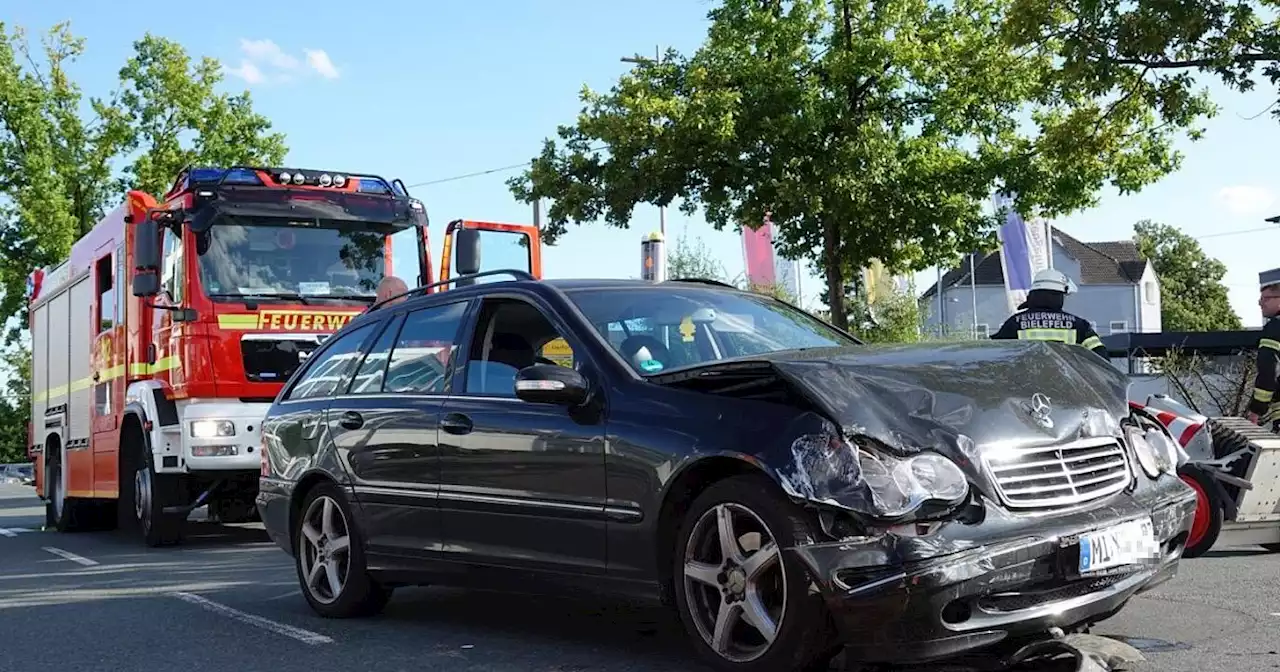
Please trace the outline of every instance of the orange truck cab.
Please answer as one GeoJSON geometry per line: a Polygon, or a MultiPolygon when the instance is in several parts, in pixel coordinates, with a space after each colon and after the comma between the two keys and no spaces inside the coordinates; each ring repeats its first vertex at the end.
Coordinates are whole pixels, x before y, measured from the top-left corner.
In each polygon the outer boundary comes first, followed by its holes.
{"type": "MultiPolygon", "coordinates": [[[[54,267],[34,270],[27,282],[32,343],[30,454],[35,465],[37,493],[46,503],[48,525],[59,530],[127,526],[152,546],[179,540],[190,512],[207,504],[211,518],[229,523],[253,520],[261,466],[260,423],[277,392],[316,346],[373,302],[379,280],[393,273],[393,251],[412,263],[394,271],[411,286],[433,283],[426,209],[398,180],[339,172],[237,166],[185,169],[160,201],[136,190],[74,245],[68,259],[54,267]]],[[[466,265],[479,256],[478,235],[495,235],[493,255],[510,246],[526,249],[524,270],[540,274],[540,244],[537,228],[476,222],[448,228],[446,246],[459,231],[469,231],[466,265]]]]}

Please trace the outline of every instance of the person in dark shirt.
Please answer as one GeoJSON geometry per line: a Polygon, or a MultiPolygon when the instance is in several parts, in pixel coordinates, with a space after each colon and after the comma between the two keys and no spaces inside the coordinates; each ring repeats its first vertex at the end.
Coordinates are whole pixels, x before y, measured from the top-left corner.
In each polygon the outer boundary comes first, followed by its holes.
{"type": "Polygon", "coordinates": [[[1256,373],[1253,390],[1245,415],[1250,421],[1262,426],[1271,425],[1274,430],[1280,419],[1280,406],[1274,399],[1277,388],[1277,365],[1280,361],[1280,268],[1259,273],[1260,296],[1259,306],[1265,320],[1258,343],[1256,358],[1256,373]]]}
{"type": "Polygon", "coordinates": [[[1107,351],[1099,336],[1088,321],[1063,310],[1065,297],[1076,290],[1074,282],[1060,271],[1050,268],[1037,273],[1027,297],[1016,313],[1009,317],[991,338],[1005,340],[1032,340],[1055,341],[1081,345],[1107,360],[1107,351]]]}

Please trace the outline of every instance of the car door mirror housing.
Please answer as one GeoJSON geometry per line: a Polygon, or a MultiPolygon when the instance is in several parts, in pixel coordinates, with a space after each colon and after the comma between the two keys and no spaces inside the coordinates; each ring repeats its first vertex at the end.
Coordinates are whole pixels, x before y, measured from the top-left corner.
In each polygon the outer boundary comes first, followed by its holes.
{"type": "Polygon", "coordinates": [[[584,376],[574,369],[552,364],[537,364],[520,370],[516,376],[514,385],[516,396],[521,400],[532,403],[555,404],[573,407],[584,403],[588,398],[587,382],[584,376]]]}

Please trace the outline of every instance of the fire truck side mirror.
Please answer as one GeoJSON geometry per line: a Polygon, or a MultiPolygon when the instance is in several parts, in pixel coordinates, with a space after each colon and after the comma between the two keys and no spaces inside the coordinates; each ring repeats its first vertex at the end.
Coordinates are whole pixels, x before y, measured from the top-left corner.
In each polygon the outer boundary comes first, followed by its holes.
{"type": "Polygon", "coordinates": [[[148,216],[135,225],[133,252],[135,273],[132,279],[132,294],[138,297],[150,297],[159,294],[160,237],[159,224],[152,216],[148,216]]]}
{"type": "Polygon", "coordinates": [[[480,230],[463,228],[456,233],[456,263],[455,267],[458,275],[468,275],[478,273],[481,267],[480,230]]]}

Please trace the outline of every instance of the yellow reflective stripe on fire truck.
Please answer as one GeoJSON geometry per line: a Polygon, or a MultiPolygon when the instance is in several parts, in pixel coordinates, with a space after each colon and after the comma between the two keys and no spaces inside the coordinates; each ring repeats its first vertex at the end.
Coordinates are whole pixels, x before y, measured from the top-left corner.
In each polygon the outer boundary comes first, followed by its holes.
{"type": "Polygon", "coordinates": [[[130,375],[150,375],[180,368],[180,358],[174,355],[161,358],[153,364],[141,363],[135,363],[129,366],[130,375]]]}
{"type": "Polygon", "coordinates": [[[237,330],[247,330],[257,328],[259,317],[257,313],[251,314],[218,314],[218,325],[220,329],[237,330]]]}
{"type": "Polygon", "coordinates": [[[148,375],[180,368],[180,360],[176,355],[159,359],[155,364],[136,363],[127,367],[122,364],[100,370],[96,381],[91,377],[78,379],[67,384],[53,387],[46,391],[33,391],[32,395],[33,401],[44,402],[60,398],[65,396],[69,393],[90,389],[96,384],[102,384],[125,376],[127,370],[132,375],[148,375]]]}

